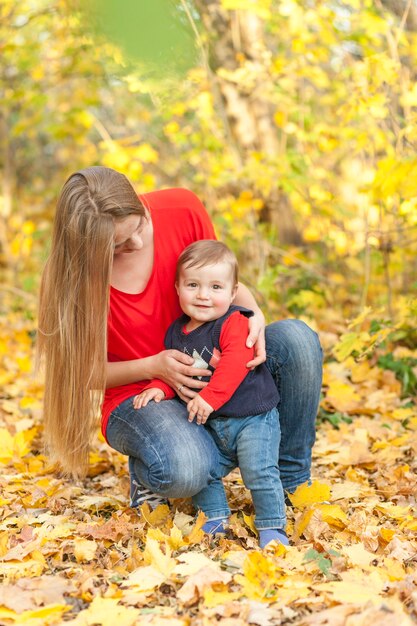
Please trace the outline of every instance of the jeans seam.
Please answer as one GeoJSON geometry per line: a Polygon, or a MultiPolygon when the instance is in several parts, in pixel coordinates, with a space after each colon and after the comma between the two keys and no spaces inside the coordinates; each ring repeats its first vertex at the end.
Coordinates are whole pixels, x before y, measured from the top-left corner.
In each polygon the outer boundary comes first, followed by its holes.
{"type": "MultiPolygon", "coordinates": [[[[120,415],[116,414],[117,409],[111,413],[110,419],[112,416],[117,420],[125,425],[127,425],[130,430],[136,434],[139,434],[138,430],[134,428],[131,422],[120,415]]],[[[143,440],[145,445],[151,447],[160,466],[163,467],[163,460],[160,455],[158,451],[148,438],[144,436],[143,440]]],[[[121,452],[129,457],[136,458],[128,452],[121,452]]],[[[156,478],[161,488],[164,481],[156,478]]],[[[155,490],[159,488],[153,485],[150,489],[155,490]]],[[[149,467],[147,467],[147,473],[149,478],[149,467]]],[[[152,481],[148,481],[150,485],[152,481]]]]}

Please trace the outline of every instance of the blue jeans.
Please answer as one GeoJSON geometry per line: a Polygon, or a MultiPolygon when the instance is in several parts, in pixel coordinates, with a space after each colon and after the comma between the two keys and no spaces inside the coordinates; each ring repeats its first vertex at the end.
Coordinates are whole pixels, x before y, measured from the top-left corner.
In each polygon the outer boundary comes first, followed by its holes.
{"type": "Polygon", "coordinates": [[[230,514],[222,479],[226,475],[235,468],[239,466],[245,486],[251,491],[255,512],[255,524],[258,529],[280,528],[285,529],[286,523],[284,492],[282,486],[278,467],[280,434],[279,418],[277,408],[266,413],[242,418],[215,418],[207,420],[206,427],[211,434],[219,450],[219,459],[218,478],[193,497],[195,507],[202,510],[209,520],[227,518],[230,514]]]}
{"type": "MultiPolygon", "coordinates": [[[[139,482],[159,495],[173,498],[193,496],[219,476],[220,453],[213,438],[208,429],[188,422],[186,407],[176,399],[158,403],[152,402],[139,410],[133,408],[132,397],[119,404],[109,418],[106,435],[111,446],[120,452],[129,456],[129,471],[139,482]]],[[[267,364],[280,391],[279,415],[281,434],[279,454],[279,467],[282,485],[285,491],[292,492],[300,484],[310,479],[311,453],[315,438],[315,421],[320,395],[322,375],[322,351],[316,334],[305,324],[298,320],[283,320],[269,325],[266,329],[267,364]]]]}

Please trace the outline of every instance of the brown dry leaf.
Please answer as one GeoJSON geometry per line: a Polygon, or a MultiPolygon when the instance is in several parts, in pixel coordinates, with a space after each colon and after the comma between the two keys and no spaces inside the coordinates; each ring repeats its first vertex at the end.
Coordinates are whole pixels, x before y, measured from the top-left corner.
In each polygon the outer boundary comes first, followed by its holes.
{"type": "Polygon", "coordinates": [[[96,539],[107,539],[113,541],[119,540],[123,537],[132,533],[133,525],[126,517],[121,517],[117,518],[113,518],[102,524],[81,524],[77,527],[77,531],[80,535],[84,535],[96,539]]]}
{"type": "Polygon", "coordinates": [[[314,613],[304,618],[300,621],[299,626],[347,626],[347,617],[362,610],[361,606],[354,604],[345,604],[330,608],[314,613]]]}
{"type": "Polygon", "coordinates": [[[152,565],[140,567],[133,571],[123,583],[123,589],[130,589],[135,592],[141,593],[146,592],[150,592],[167,580],[167,575],[163,573],[158,569],[152,565]]]}
{"type": "Polygon", "coordinates": [[[387,545],[386,549],[386,553],[392,558],[398,561],[407,561],[411,560],[416,559],[417,555],[417,544],[416,537],[414,542],[407,541],[403,541],[397,537],[394,537],[391,542],[387,545]]]}
{"type": "Polygon", "coordinates": [[[304,619],[300,622],[300,626],[412,626],[412,621],[405,615],[400,615],[386,608],[376,608],[372,606],[366,607],[356,604],[346,604],[339,606],[333,607],[312,615],[304,619]]]}
{"type": "Polygon", "coordinates": [[[219,569],[209,566],[208,567],[204,567],[195,573],[190,575],[187,580],[177,593],[177,598],[184,604],[188,606],[192,604],[202,596],[205,589],[210,587],[216,583],[222,583],[226,585],[232,580],[232,576],[229,572],[224,572],[219,569]]]}
{"type": "Polygon", "coordinates": [[[8,608],[17,613],[21,613],[43,605],[55,605],[64,604],[64,595],[74,591],[75,588],[72,582],[58,576],[50,576],[42,578],[23,578],[19,580],[13,585],[3,583],[0,587],[0,605],[8,608]]]}
{"type": "Polygon", "coordinates": [[[82,539],[74,539],[74,555],[78,563],[82,563],[83,562],[87,563],[94,559],[96,551],[98,546],[97,542],[92,540],[82,539]]]}
{"type": "Polygon", "coordinates": [[[195,574],[205,568],[210,568],[220,570],[220,564],[212,560],[204,554],[199,552],[188,552],[177,556],[178,563],[175,567],[173,571],[180,576],[187,576],[195,574]]]}

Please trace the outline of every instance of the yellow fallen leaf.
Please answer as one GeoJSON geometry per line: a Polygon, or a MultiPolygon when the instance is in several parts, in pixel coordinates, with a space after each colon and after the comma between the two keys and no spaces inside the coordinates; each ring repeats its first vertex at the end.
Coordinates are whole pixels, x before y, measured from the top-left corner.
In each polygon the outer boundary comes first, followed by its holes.
{"type": "Polygon", "coordinates": [[[173,570],[176,564],[175,559],[171,558],[171,549],[165,543],[165,554],[162,550],[158,541],[149,537],[146,540],[144,555],[145,562],[155,567],[159,571],[167,576],[173,570]]]}
{"type": "Polygon", "coordinates": [[[257,537],[258,533],[258,532],[255,526],[254,519],[254,515],[248,515],[243,512],[243,518],[246,525],[257,537]]]}
{"type": "Polygon", "coordinates": [[[88,608],[80,612],[74,620],[65,623],[69,626],[88,626],[96,624],[100,624],[100,626],[113,626],[117,623],[117,626],[132,626],[136,625],[140,615],[140,611],[136,609],[125,607],[119,603],[119,599],[95,597],[88,608]]]}
{"type": "Polygon", "coordinates": [[[383,540],[388,543],[392,540],[395,535],[397,531],[394,529],[381,527],[379,530],[379,533],[383,540]]]}
{"type": "Polygon", "coordinates": [[[241,584],[244,595],[253,600],[270,601],[277,597],[277,584],[282,575],[280,568],[272,559],[260,552],[256,551],[249,554],[243,565],[243,575],[237,573],[234,577],[235,582],[241,584]]]}
{"type": "Polygon", "coordinates": [[[231,602],[240,598],[242,594],[239,592],[231,592],[227,590],[219,591],[215,591],[211,587],[204,590],[204,604],[207,608],[211,608],[231,602]]]}
{"type": "Polygon", "coordinates": [[[94,559],[96,551],[98,546],[97,542],[93,540],[81,539],[74,539],[74,553],[76,560],[80,563],[85,562],[89,562],[94,559]]]}
{"type": "Polygon", "coordinates": [[[400,421],[403,421],[410,418],[414,417],[416,412],[415,409],[409,408],[400,407],[393,410],[389,415],[392,419],[400,421]]]}
{"type": "Polygon", "coordinates": [[[332,484],[331,491],[331,497],[332,501],[335,501],[345,499],[356,498],[360,497],[362,493],[363,487],[356,482],[345,480],[343,482],[332,484]]]}
{"type": "Polygon", "coordinates": [[[317,508],[321,511],[322,519],[329,524],[338,528],[344,528],[348,523],[348,518],[346,514],[341,507],[337,505],[322,504],[315,508],[317,508]]]}
{"type": "Polygon", "coordinates": [[[398,520],[402,520],[407,517],[410,512],[410,506],[401,506],[395,505],[389,502],[380,503],[375,506],[375,509],[380,511],[384,513],[388,517],[398,520]]]}
{"type": "Polygon", "coordinates": [[[123,583],[123,587],[134,588],[135,591],[142,592],[150,592],[167,580],[167,576],[152,565],[147,565],[149,566],[140,567],[133,571],[123,583]]]}
{"type": "Polygon", "coordinates": [[[411,520],[406,520],[402,522],[401,522],[400,526],[401,530],[406,529],[417,531],[417,519],[413,519],[411,520]]]}
{"type": "Polygon", "coordinates": [[[17,613],[14,611],[3,606],[0,606],[0,619],[9,620],[12,622],[16,621],[17,617],[17,613]]]}
{"type": "Polygon", "coordinates": [[[21,431],[12,436],[6,428],[0,428],[0,463],[7,463],[15,457],[20,458],[26,455],[30,452],[31,448],[30,448],[32,441],[38,432],[37,428],[21,431]]]}
{"type": "Polygon", "coordinates": [[[202,528],[207,518],[201,510],[197,517],[195,524],[192,529],[184,538],[186,542],[190,545],[199,544],[202,540],[205,534],[202,528]]]}
{"type": "Polygon", "coordinates": [[[147,537],[150,538],[155,539],[160,542],[164,541],[168,544],[171,549],[175,551],[184,546],[189,544],[184,539],[181,530],[174,525],[170,530],[170,534],[168,535],[162,532],[162,530],[158,528],[153,528],[148,530],[147,537]]]}
{"type": "Polygon", "coordinates": [[[331,491],[330,487],[326,484],[315,481],[310,485],[306,483],[297,487],[296,491],[292,494],[288,494],[292,504],[298,508],[302,508],[312,505],[310,504],[320,503],[330,499],[331,491]]]}
{"type": "Polygon", "coordinates": [[[148,504],[145,502],[140,508],[141,518],[148,523],[152,527],[165,525],[166,522],[170,514],[169,506],[164,504],[158,505],[155,509],[151,510],[148,504]]]}
{"type": "Polygon", "coordinates": [[[175,574],[186,577],[196,573],[202,569],[207,567],[211,568],[220,569],[220,563],[212,560],[202,553],[198,552],[187,552],[177,557],[178,563],[173,570],[175,574]]]}
{"type": "Polygon", "coordinates": [[[347,546],[343,547],[343,554],[347,556],[349,560],[352,565],[361,567],[363,569],[367,570],[372,562],[375,558],[374,554],[366,550],[362,543],[360,543],[347,546]]]}
{"type": "Polygon", "coordinates": [[[16,561],[0,562],[0,576],[4,576],[8,580],[12,581],[26,576],[31,577],[40,576],[46,567],[45,564],[35,559],[27,559],[22,561],[16,561]]]}
{"type": "Polygon", "coordinates": [[[361,398],[353,385],[342,381],[334,380],[329,385],[326,395],[326,401],[330,403],[336,410],[342,412],[354,410],[359,406],[361,398]]]}
{"type": "Polygon", "coordinates": [[[294,527],[294,533],[297,538],[304,534],[304,532],[308,526],[314,513],[314,509],[306,509],[300,516],[296,521],[294,527]]]}
{"type": "Polygon", "coordinates": [[[406,575],[406,572],[402,563],[395,559],[388,557],[384,559],[384,566],[386,570],[387,576],[390,581],[399,581],[404,579],[406,575]]]}
{"type": "Polygon", "coordinates": [[[369,602],[375,605],[380,605],[382,600],[381,595],[386,584],[377,572],[373,571],[364,573],[352,569],[345,572],[340,572],[341,581],[331,581],[315,585],[315,589],[331,594],[334,601],[344,603],[351,603],[353,598],[356,603],[361,603],[365,604],[369,602]]]}
{"type": "Polygon", "coordinates": [[[57,620],[61,618],[63,614],[71,609],[68,605],[62,604],[57,604],[53,605],[50,605],[31,610],[25,611],[15,616],[15,623],[30,626],[37,626],[41,624],[47,626],[50,624],[57,624],[57,620]]]}
{"type": "Polygon", "coordinates": [[[410,434],[405,434],[403,435],[389,440],[377,441],[372,445],[372,450],[375,451],[389,447],[400,447],[407,444],[410,439],[410,434]]]}

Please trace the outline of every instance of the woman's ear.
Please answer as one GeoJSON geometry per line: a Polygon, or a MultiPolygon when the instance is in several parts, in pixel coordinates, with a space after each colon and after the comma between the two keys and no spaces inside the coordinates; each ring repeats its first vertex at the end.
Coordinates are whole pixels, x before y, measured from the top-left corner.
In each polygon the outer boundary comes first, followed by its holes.
{"type": "Polygon", "coordinates": [[[175,283],[175,288],[178,295],[179,295],[179,288],[177,280],[175,283]]]}

